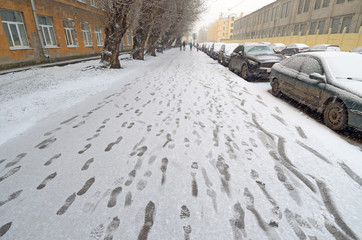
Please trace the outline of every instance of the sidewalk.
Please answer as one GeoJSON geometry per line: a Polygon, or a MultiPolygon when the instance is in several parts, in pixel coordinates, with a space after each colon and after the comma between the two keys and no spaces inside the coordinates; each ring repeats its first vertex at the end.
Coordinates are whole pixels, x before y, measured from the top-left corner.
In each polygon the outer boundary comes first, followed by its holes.
{"type": "MultiPolygon", "coordinates": [[[[34,65],[18,68],[9,69],[0,71],[0,75],[2,75],[10,73],[23,71],[36,68],[41,68],[57,66],[64,66],[69,64],[73,64],[82,62],[87,61],[100,59],[100,56],[94,56],[92,57],[82,58],[56,62],[43,64],[34,65]]],[[[130,56],[125,58],[124,56],[129,54],[132,52],[122,52],[119,54],[120,58],[121,59],[126,59],[130,58],[130,56]]]]}

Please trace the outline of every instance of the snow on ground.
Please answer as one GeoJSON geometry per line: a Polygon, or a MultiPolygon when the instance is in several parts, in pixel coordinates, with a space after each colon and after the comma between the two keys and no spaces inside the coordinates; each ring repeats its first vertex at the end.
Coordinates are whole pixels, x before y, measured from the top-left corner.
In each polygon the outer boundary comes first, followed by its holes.
{"type": "Polygon", "coordinates": [[[102,69],[99,60],[95,60],[73,64],[61,67],[33,68],[29,70],[1,75],[0,76],[0,145],[10,139],[18,135],[28,129],[38,121],[43,118],[53,113],[66,109],[90,96],[107,89],[113,84],[121,79],[124,83],[130,81],[129,76],[134,76],[140,67],[145,66],[152,63],[155,59],[149,57],[146,62],[140,61],[122,61],[122,66],[126,71],[108,70],[102,69]]]}
{"type": "Polygon", "coordinates": [[[362,184],[361,149],[343,140],[339,135],[267,92],[267,84],[248,83],[200,52],[182,52],[175,49],[143,62],[137,61],[122,62],[126,70],[100,70],[92,67],[98,62],[90,62],[60,67],[33,70],[1,77],[2,107],[5,100],[10,107],[1,111],[1,132],[6,135],[0,148],[0,239],[209,239],[358,239],[362,238],[360,223],[362,219],[362,184]],[[18,124],[22,128],[15,134],[10,134],[18,124]],[[28,123],[31,115],[38,115],[28,123]]]}

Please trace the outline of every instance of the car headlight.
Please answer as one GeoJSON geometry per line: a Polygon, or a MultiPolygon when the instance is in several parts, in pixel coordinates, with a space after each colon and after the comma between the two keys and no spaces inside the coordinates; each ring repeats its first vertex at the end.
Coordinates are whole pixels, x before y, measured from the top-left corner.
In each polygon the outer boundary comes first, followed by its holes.
{"type": "Polygon", "coordinates": [[[255,66],[259,65],[259,63],[255,61],[251,60],[248,60],[248,63],[252,65],[256,65],[255,66]]]}

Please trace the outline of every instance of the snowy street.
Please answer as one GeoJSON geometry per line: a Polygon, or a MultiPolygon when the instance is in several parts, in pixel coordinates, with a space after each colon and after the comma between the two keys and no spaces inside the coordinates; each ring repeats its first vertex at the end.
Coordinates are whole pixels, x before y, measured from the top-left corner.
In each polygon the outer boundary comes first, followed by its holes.
{"type": "Polygon", "coordinates": [[[114,70],[96,68],[101,65],[96,60],[71,65],[32,70],[0,76],[0,132],[3,136],[0,141],[0,239],[60,239],[153,239],[157,240],[188,239],[226,240],[233,239],[362,239],[362,147],[344,140],[341,136],[286,102],[271,95],[269,83],[248,83],[201,52],[172,49],[144,61],[120,61],[124,69],[114,70]],[[39,89],[34,90],[29,79],[37,80],[39,89]],[[52,79],[60,79],[55,85],[52,79]],[[33,102],[37,98],[37,107],[33,102]]]}

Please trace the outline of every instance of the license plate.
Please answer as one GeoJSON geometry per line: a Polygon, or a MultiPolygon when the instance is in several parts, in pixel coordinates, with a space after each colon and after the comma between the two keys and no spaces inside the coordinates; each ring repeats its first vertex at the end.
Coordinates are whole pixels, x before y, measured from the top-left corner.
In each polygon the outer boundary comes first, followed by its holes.
{"type": "Polygon", "coordinates": [[[271,71],[271,69],[267,69],[267,73],[270,73],[271,71]]]}

